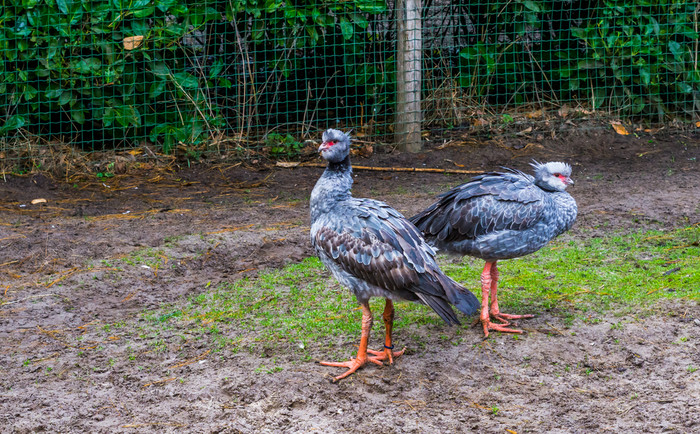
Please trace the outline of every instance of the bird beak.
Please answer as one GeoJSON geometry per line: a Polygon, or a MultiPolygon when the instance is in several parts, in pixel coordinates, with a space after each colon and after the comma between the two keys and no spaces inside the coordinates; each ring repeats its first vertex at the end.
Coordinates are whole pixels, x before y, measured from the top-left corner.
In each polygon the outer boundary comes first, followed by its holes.
{"type": "Polygon", "coordinates": [[[572,179],[568,177],[566,179],[566,184],[569,185],[573,185],[575,184],[573,179],[572,179]]]}
{"type": "Polygon", "coordinates": [[[331,144],[328,142],[324,142],[319,146],[318,151],[320,153],[321,153],[331,147],[331,144]]]}

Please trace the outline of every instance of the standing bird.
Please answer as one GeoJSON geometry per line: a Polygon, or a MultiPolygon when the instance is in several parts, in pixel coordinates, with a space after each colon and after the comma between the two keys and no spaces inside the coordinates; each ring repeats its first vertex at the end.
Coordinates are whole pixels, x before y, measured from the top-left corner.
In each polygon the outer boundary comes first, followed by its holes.
{"type": "Polygon", "coordinates": [[[393,364],[393,358],[402,355],[405,350],[393,351],[392,334],[394,311],[392,300],[401,299],[427,304],[449,325],[460,323],[449,303],[467,315],[477,313],[479,306],[478,299],[470,292],[444,274],[435,262],[435,252],[424,240],[417,229],[401,214],[383,202],[370,199],[353,198],[350,192],[353,181],[349,155],[350,147],[350,135],[331,128],[324,132],[319,152],[329,164],[312,191],[310,201],[311,227],[311,242],[320,259],[340,283],[353,291],[362,308],[362,332],[357,357],[346,362],[321,362],[322,365],[349,368],[335,379],[337,381],[350,375],[368,362],[382,365],[384,359],[393,364]],[[373,296],[387,299],[383,315],[385,326],[385,347],[379,351],[367,350],[372,321],[369,300],[373,296]]]}
{"type": "Polygon", "coordinates": [[[517,170],[509,169],[505,172],[492,172],[479,175],[441,195],[437,201],[425,210],[410,219],[434,247],[454,254],[475,256],[486,261],[481,277],[482,289],[482,307],[480,319],[486,337],[493,330],[504,332],[519,333],[523,331],[509,328],[510,320],[533,317],[533,315],[511,315],[500,312],[497,299],[498,277],[497,260],[523,256],[537,251],[554,238],[571,228],[576,218],[577,208],[575,200],[565,190],[568,185],[573,185],[570,165],[560,162],[550,162],[543,164],[533,161],[534,177],[517,170]],[[492,324],[490,317],[501,322],[492,324]],[[489,308],[489,294],[491,299],[489,308]]]}

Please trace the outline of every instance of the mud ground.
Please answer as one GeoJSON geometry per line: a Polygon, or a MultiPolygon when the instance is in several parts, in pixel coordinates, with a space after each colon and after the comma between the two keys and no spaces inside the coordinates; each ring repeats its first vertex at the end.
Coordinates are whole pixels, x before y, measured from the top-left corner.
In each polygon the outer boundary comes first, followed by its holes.
{"type": "MultiPolygon", "coordinates": [[[[111,178],[57,178],[42,172],[4,178],[0,183],[0,432],[391,432],[580,433],[603,432],[700,432],[700,373],[690,367],[700,367],[700,306],[692,301],[665,302],[649,307],[651,315],[609,313],[596,321],[565,321],[561,312],[538,312],[520,339],[495,333],[484,342],[478,329],[394,330],[398,343],[412,332],[421,334],[428,345],[411,349],[391,367],[368,367],[336,385],[328,382],[337,371],[284,353],[263,355],[225,350],[216,353],[187,329],[173,330],[159,337],[166,349],[154,352],[150,334],[131,341],[123,338],[144,326],[143,312],[207,291],[207,287],[301,260],[312,254],[308,239],[308,199],[321,167],[274,168],[224,162],[167,170],[155,163],[145,162],[111,178]],[[139,266],[116,267],[114,263],[150,249],[165,253],[139,266]],[[258,372],[264,357],[276,357],[277,373],[258,372]]],[[[594,237],[610,233],[688,226],[700,222],[700,136],[662,132],[623,136],[611,132],[591,131],[542,136],[477,139],[458,132],[432,138],[424,153],[411,155],[380,147],[369,157],[355,156],[354,165],[432,168],[484,171],[506,166],[527,170],[529,160],[562,160],[573,164],[576,184],[571,191],[579,203],[579,220],[567,237],[594,237]]],[[[462,174],[357,170],[354,195],[382,199],[409,216],[428,205],[436,194],[470,177],[462,174]]],[[[356,337],[348,337],[343,353],[353,354],[356,337]]],[[[320,345],[310,350],[315,359],[328,356],[320,345]]]]}

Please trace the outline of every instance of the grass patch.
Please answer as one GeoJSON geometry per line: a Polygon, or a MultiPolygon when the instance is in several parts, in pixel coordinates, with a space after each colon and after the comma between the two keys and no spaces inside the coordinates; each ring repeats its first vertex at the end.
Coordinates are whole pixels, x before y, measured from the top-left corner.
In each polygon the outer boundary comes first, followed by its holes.
{"type": "MultiPolygon", "coordinates": [[[[557,308],[570,304],[572,308],[584,311],[590,309],[600,312],[614,307],[637,306],[663,298],[687,298],[700,301],[700,224],[667,232],[656,231],[579,240],[556,240],[534,254],[521,258],[499,262],[500,281],[499,290],[499,305],[510,310],[523,311],[557,308]]],[[[465,257],[461,263],[444,264],[443,268],[447,274],[478,292],[478,285],[483,261],[465,257]]]]}
{"type": "MultiPolygon", "coordinates": [[[[537,313],[543,309],[556,308],[566,316],[579,312],[598,312],[622,306],[639,306],[663,298],[700,299],[700,226],[694,226],[667,232],[650,232],[584,240],[556,241],[538,252],[521,259],[504,261],[499,266],[501,277],[500,305],[507,311],[537,313]]],[[[200,326],[198,335],[227,336],[225,343],[265,354],[267,346],[308,354],[308,346],[337,349],[338,340],[359,337],[361,313],[352,294],[337,283],[316,258],[308,258],[301,263],[262,273],[257,277],[221,284],[174,306],[168,306],[146,314],[152,325],[163,327],[183,322],[200,326]]],[[[442,322],[428,307],[408,302],[397,302],[396,330],[414,330],[422,324],[441,330],[442,322]]],[[[441,256],[440,262],[447,274],[480,295],[478,284],[483,262],[469,257],[453,263],[441,256]]],[[[383,299],[372,299],[371,306],[375,316],[373,342],[383,333],[382,313],[383,299]]],[[[463,327],[468,328],[471,322],[465,319],[463,327]]]]}

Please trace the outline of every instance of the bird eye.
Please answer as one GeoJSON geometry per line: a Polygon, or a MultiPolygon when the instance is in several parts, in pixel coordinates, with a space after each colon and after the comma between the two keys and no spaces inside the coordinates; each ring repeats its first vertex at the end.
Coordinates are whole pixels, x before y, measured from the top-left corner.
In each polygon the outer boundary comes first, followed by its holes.
{"type": "Polygon", "coordinates": [[[332,142],[335,144],[339,143],[338,142],[338,140],[333,140],[332,142]]]}
{"type": "Polygon", "coordinates": [[[561,174],[559,173],[554,173],[553,175],[556,177],[561,177],[561,174]]]}

